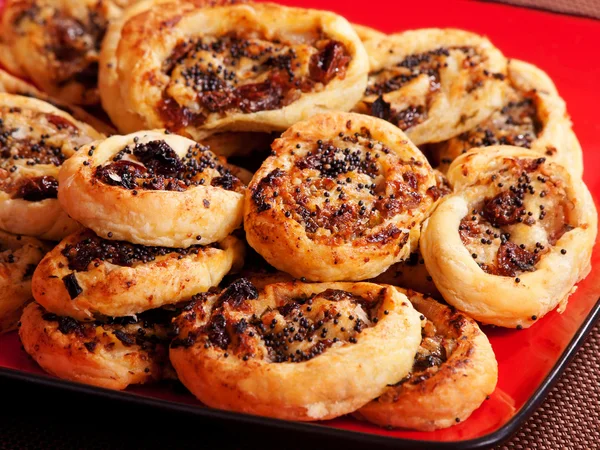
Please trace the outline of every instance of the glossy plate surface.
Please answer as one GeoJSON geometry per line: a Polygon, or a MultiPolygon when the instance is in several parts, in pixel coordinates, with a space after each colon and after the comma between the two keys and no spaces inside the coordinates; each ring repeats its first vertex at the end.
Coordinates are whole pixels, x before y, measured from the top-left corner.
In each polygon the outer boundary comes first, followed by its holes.
{"type": "MultiPolygon", "coordinates": [[[[347,417],[319,424],[300,424],[246,416],[203,408],[190,395],[178,394],[163,387],[149,387],[129,389],[123,394],[62,381],[45,375],[22,351],[16,332],[0,337],[0,374],[46,384],[160,407],[231,420],[240,420],[315,433],[351,438],[355,442],[390,444],[399,448],[475,448],[489,445],[508,437],[541,401],[600,314],[600,246],[596,245],[592,273],[580,284],[563,315],[552,312],[528,330],[505,330],[485,327],[499,362],[499,384],[491,398],[466,421],[448,429],[433,432],[389,431],[347,417]]],[[[390,32],[427,27],[457,27],[487,35],[507,56],[529,61],[546,71],[554,80],[560,93],[566,101],[578,136],[584,150],[585,172],[584,178],[598,204],[600,197],[600,124],[597,118],[596,105],[600,104],[600,96],[597,84],[600,79],[600,67],[595,58],[600,37],[600,21],[573,17],[483,2],[441,0],[414,2],[375,0],[364,2],[332,0],[280,0],[284,4],[327,9],[340,13],[352,21],[390,32]]]]}

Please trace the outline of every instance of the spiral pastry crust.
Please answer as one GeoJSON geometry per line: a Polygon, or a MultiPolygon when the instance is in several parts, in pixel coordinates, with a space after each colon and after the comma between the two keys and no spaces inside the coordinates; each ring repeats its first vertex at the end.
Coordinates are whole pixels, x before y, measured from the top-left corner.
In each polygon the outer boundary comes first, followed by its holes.
{"type": "Polygon", "coordinates": [[[47,93],[68,103],[91,105],[99,102],[97,83],[100,45],[109,21],[120,14],[120,9],[112,0],[7,0],[3,12],[0,36],[0,62],[17,75],[30,78],[47,93]]]}
{"type": "Polygon", "coordinates": [[[220,243],[206,247],[196,246],[182,249],[159,247],[146,247],[121,241],[105,240],[88,230],[73,234],[65,239],[44,258],[34,273],[32,285],[34,299],[49,311],[62,316],[68,316],[80,321],[92,320],[104,316],[127,316],[181,301],[198,292],[202,292],[219,284],[222,278],[233,268],[242,266],[244,253],[243,244],[237,238],[230,236],[220,243]]]}
{"type": "Polygon", "coordinates": [[[502,108],[496,111],[487,119],[474,128],[440,144],[438,150],[441,170],[446,171],[450,163],[457,157],[471,148],[495,145],[509,145],[532,149],[551,160],[559,163],[577,177],[581,177],[583,170],[583,159],[581,147],[571,127],[571,122],[566,110],[566,104],[559,95],[552,81],[545,72],[528,63],[511,59],[508,64],[508,79],[510,86],[506,91],[502,108]]]}
{"type": "Polygon", "coordinates": [[[355,31],[363,43],[369,40],[374,39],[382,39],[386,37],[386,34],[375,29],[364,25],[358,24],[353,23],[352,26],[355,31]]]}
{"type": "Polygon", "coordinates": [[[207,245],[222,240],[241,225],[245,187],[209,149],[186,138],[157,131],[143,131],[125,136],[114,136],[84,147],[64,165],[59,174],[59,201],[69,215],[104,238],[122,240],[142,245],[185,248],[194,245],[207,245]]]}
{"type": "Polygon", "coordinates": [[[322,284],[286,283],[267,286],[261,294],[246,280],[241,279],[218,294],[199,295],[174,322],[179,335],[172,343],[170,353],[172,363],[181,381],[201,401],[211,407],[285,419],[306,421],[330,419],[354,411],[382,393],[387,385],[408,374],[420,341],[420,318],[406,297],[393,288],[367,283],[326,283],[322,284]]]}
{"type": "Polygon", "coordinates": [[[421,29],[377,38],[367,39],[364,44],[370,59],[370,71],[368,84],[362,100],[354,109],[358,112],[369,114],[387,120],[401,128],[416,145],[446,140],[472,128],[501,106],[505,87],[506,61],[502,54],[485,38],[466,31],[451,29],[421,29]]]}
{"type": "Polygon", "coordinates": [[[398,128],[382,120],[364,115],[334,112],[315,116],[288,129],[272,146],[274,155],[268,158],[255,174],[245,201],[245,215],[244,224],[248,243],[273,266],[298,278],[304,277],[312,281],[363,280],[377,276],[391,265],[408,257],[418,239],[420,224],[433,204],[437,189],[434,175],[426,159],[398,128]]]}
{"type": "Polygon", "coordinates": [[[468,418],[485,400],[495,389],[498,376],[498,368],[495,356],[489,341],[474,320],[423,295],[410,290],[397,289],[407,296],[416,310],[421,313],[423,323],[421,344],[416,354],[411,372],[395,384],[386,388],[383,394],[359,410],[356,415],[381,426],[415,429],[425,431],[449,427],[468,418]]]}
{"type": "Polygon", "coordinates": [[[32,297],[31,290],[31,279],[36,266],[45,254],[45,246],[38,239],[13,235],[0,231],[0,334],[15,329],[24,306],[32,297]]]}
{"type": "Polygon", "coordinates": [[[0,182],[0,229],[16,234],[21,234],[52,240],[58,240],[80,227],[62,209],[57,200],[58,171],[62,163],[76,152],[77,148],[103,136],[88,125],[77,121],[68,114],[43,101],[11,94],[0,93],[0,182]]]}
{"type": "Polygon", "coordinates": [[[21,320],[19,335],[25,350],[45,371],[58,377],[68,380],[116,390],[121,390],[132,384],[140,384],[176,378],[168,358],[169,332],[169,315],[160,311],[150,311],[135,318],[110,318],[103,322],[80,323],[69,317],[61,317],[48,312],[39,304],[31,303],[26,307],[21,320]]]}
{"type": "Polygon", "coordinates": [[[455,192],[444,198],[423,226],[420,245],[427,269],[447,302],[481,322],[507,327],[527,327],[560,304],[559,312],[563,310],[575,284],[589,273],[592,248],[597,234],[597,214],[591,195],[581,180],[572,176],[561,166],[530,150],[506,146],[494,146],[472,150],[456,159],[449,168],[448,178],[455,192]]]}
{"type": "Polygon", "coordinates": [[[139,13],[132,13],[110,27],[102,51],[100,72],[102,104],[121,132],[129,132],[143,128],[166,128],[198,140],[215,131],[280,131],[320,111],[332,109],[349,110],[359,101],[366,84],[368,61],[363,46],[349,23],[341,17],[329,12],[287,7],[265,3],[219,6],[211,7],[210,1],[167,6],[154,6],[139,13]]]}
{"type": "MultiPolygon", "coordinates": [[[[393,265],[388,269],[377,277],[372,280],[372,282],[397,286],[424,293],[437,299],[442,298],[425,266],[423,258],[418,247],[412,251],[408,258],[400,262],[393,265]]],[[[437,190],[433,190],[434,194],[434,198],[437,202],[443,197],[451,193],[452,190],[446,177],[438,170],[434,170],[437,186],[437,190]]]]}
{"type": "Polygon", "coordinates": [[[76,106],[65,103],[60,100],[55,99],[40,91],[32,85],[16,77],[1,69],[0,70],[0,92],[38,99],[50,104],[70,115],[79,121],[88,124],[98,131],[108,135],[116,133],[114,128],[94,116],[83,109],[76,106]]]}

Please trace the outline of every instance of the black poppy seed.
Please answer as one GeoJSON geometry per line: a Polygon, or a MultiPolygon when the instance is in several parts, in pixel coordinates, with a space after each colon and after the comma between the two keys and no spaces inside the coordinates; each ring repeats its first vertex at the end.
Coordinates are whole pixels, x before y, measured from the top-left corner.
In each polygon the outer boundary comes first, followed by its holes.
{"type": "Polygon", "coordinates": [[[568,252],[567,251],[566,249],[561,249],[561,254],[564,255],[568,252]]]}
{"type": "Polygon", "coordinates": [[[533,315],[532,314],[531,319],[535,321],[536,319],[537,321],[537,316],[535,315],[533,315]]]}
{"type": "Polygon", "coordinates": [[[515,278],[515,282],[518,283],[520,283],[521,279],[520,281],[520,278],[516,277],[518,278],[515,278]]]}
{"type": "Polygon", "coordinates": [[[519,324],[516,326],[517,331],[518,330],[522,330],[523,328],[523,326],[519,324]]]}
{"type": "Polygon", "coordinates": [[[112,238],[113,237],[113,233],[112,232],[108,232],[107,235],[108,238],[112,238]]]}

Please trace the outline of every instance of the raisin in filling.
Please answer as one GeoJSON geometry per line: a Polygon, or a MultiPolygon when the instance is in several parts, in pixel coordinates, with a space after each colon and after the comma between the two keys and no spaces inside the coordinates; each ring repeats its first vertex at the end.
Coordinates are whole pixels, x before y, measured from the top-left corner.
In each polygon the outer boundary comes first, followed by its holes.
{"type": "Polygon", "coordinates": [[[460,238],[480,267],[487,273],[501,276],[514,277],[522,273],[536,271],[536,265],[565,232],[573,229],[574,224],[569,223],[568,210],[568,196],[562,183],[553,179],[551,169],[546,164],[545,157],[534,160],[518,160],[505,169],[498,175],[492,175],[489,182],[496,186],[499,191],[495,196],[484,199],[466,216],[462,219],[459,228],[460,238]]]}
{"type": "Polygon", "coordinates": [[[37,22],[42,20],[46,27],[44,37],[46,41],[45,49],[54,56],[50,58],[53,72],[50,76],[62,87],[72,81],[80,82],[89,89],[97,86],[98,56],[102,39],[105,33],[108,22],[103,13],[92,9],[84,20],[73,17],[58,9],[39,8],[37,5],[30,10],[29,14],[22,14],[15,18],[15,26],[20,27],[27,22],[37,22]]]}
{"type": "Polygon", "coordinates": [[[113,186],[117,186],[130,190],[142,189],[149,190],[161,190],[182,192],[191,187],[196,186],[209,185],[232,191],[243,192],[243,184],[235,177],[229,171],[209,149],[198,144],[191,146],[183,159],[164,141],[156,140],[145,143],[136,143],[132,146],[127,146],[116,154],[108,164],[98,167],[95,171],[95,177],[104,183],[113,186]]]}
{"type": "Polygon", "coordinates": [[[74,244],[69,244],[60,252],[68,259],[68,266],[70,270],[81,272],[87,271],[92,262],[97,263],[105,261],[118,266],[130,267],[138,263],[148,263],[153,261],[158,257],[173,254],[181,257],[200,253],[206,247],[194,246],[185,249],[161,247],[151,247],[134,244],[123,241],[106,240],[94,235],[86,238],[74,244]]]}
{"type": "Polygon", "coordinates": [[[28,201],[40,201],[52,198],[57,198],[58,186],[58,182],[53,176],[41,176],[39,177],[27,178],[19,180],[17,188],[13,195],[13,198],[18,199],[22,199],[28,201]]]}
{"type": "Polygon", "coordinates": [[[223,115],[231,111],[249,113],[278,109],[293,103],[302,93],[318,91],[335,78],[343,79],[351,59],[346,48],[341,42],[327,39],[315,39],[311,44],[270,42],[257,38],[245,38],[234,34],[221,37],[207,37],[178,44],[163,65],[163,70],[172,80],[156,108],[170,129],[179,129],[191,125],[201,125],[211,113],[223,115]],[[189,103],[189,97],[196,98],[195,102],[189,103]]]}
{"type": "Polygon", "coordinates": [[[461,134],[458,139],[463,154],[471,148],[498,145],[511,145],[526,148],[530,148],[533,142],[541,132],[542,126],[538,117],[533,93],[523,96],[514,92],[514,99],[509,102],[500,110],[495,112],[492,116],[472,130],[461,134]]]}
{"type": "Polygon", "coordinates": [[[251,198],[259,213],[275,208],[284,210],[285,216],[296,221],[303,226],[309,238],[316,241],[339,243],[362,239],[363,243],[383,242],[402,238],[403,232],[393,224],[373,234],[372,229],[399,214],[414,213],[430,204],[435,193],[427,189],[431,186],[425,186],[429,169],[419,161],[413,160],[403,161],[382,143],[371,138],[366,129],[363,134],[349,134],[339,133],[338,137],[326,140],[300,142],[293,149],[294,164],[287,170],[275,169],[261,180],[252,190],[251,198]],[[388,177],[391,168],[399,174],[388,177]]]}

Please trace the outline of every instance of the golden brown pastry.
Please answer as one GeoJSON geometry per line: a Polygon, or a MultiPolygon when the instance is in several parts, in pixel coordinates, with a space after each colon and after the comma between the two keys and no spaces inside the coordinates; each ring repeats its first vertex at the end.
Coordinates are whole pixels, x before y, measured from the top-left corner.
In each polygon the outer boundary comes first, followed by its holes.
{"type": "Polygon", "coordinates": [[[407,258],[416,245],[420,226],[438,194],[435,177],[426,159],[398,128],[380,119],[352,113],[332,112],[315,116],[288,129],[272,146],[274,155],[268,158],[254,176],[246,195],[244,225],[248,243],[273,266],[298,278],[304,277],[311,281],[362,280],[377,276],[393,264],[407,258]]]}
{"type": "Polygon", "coordinates": [[[185,248],[194,245],[205,245],[220,241],[241,225],[245,187],[207,148],[186,138],[157,131],[144,131],[124,136],[113,136],[103,141],[91,144],[83,148],[62,167],[59,176],[59,200],[62,206],[72,217],[104,238],[122,240],[143,245],[185,248]]]}
{"type": "Polygon", "coordinates": [[[358,24],[353,23],[352,25],[355,31],[363,43],[364,42],[371,39],[381,39],[387,36],[386,34],[375,29],[364,25],[358,24]]]}
{"type": "Polygon", "coordinates": [[[59,100],[55,99],[40,91],[32,85],[18,78],[13,76],[0,68],[0,92],[35,98],[46,102],[69,114],[79,121],[91,125],[94,129],[107,135],[114,134],[115,130],[111,126],[79,107],[67,104],[59,100]]]}
{"type": "Polygon", "coordinates": [[[382,395],[359,410],[356,415],[380,426],[406,428],[427,431],[449,427],[468,418],[485,400],[495,389],[498,376],[498,367],[494,353],[488,339],[473,319],[414,291],[398,289],[408,297],[415,309],[422,314],[423,323],[421,344],[416,354],[411,373],[387,388],[382,395]]]}
{"type": "MultiPolygon", "coordinates": [[[[30,78],[47,93],[63,101],[75,104],[90,105],[98,103],[99,97],[97,86],[98,64],[100,45],[109,21],[120,14],[120,9],[112,0],[6,0],[0,28],[0,62],[17,76],[30,78]]],[[[134,1],[120,1],[121,5],[134,1]]]]}
{"type": "Polygon", "coordinates": [[[516,60],[510,60],[508,64],[508,80],[511,87],[506,90],[502,108],[496,111],[487,119],[475,127],[439,145],[437,151],[441,170],[446,171],[450,163],[457,157],[471,148],[495,145],[510,145],[532,149],[560,164],[577,177],[581,177],[583,170],[583,160],[581,147],[571,127],[571,122],[566,110],[566,104],[559,95],[554,84],[547,74],[531,64],[516,60]]]}
{"type": "Polygon", "coordinates": [[[77,121],[72,116],[45,102],[36,99],[3,93],[0,94],[0,228],[11,233],[27,235],[52,240],[60,240],[80,226],[64,212],[56,199],[58,186],[58,172],[62,163],[75,153],[76,149],[103,136],[88,125],[77,121]]]}
{"type": "Polygon", "coordinates": [[[27,237],[13,235],[0,231],[0,334],[15,329],[24,306],[32,298],[31,289],[31,279],[35,268],[44,255],[45,249],[44,245],[36,239],[27,237]]]}
{"type": "Polygon", "coordinates": [[[204,404],[217,408],[290,420],[312,421],[329,419],[354,411],[382,393],[385,387],[408,374],[420,341],[420,317],[405,296],[393,288],[367,283],[337,283],[307,284],[298,282],[269,285],[261,293],[245,279],[240,279],[220,293],[198,295],[174,322],[178,335],[171,345],[170,355],[172,363],[182,383],[204,404]]]}
{"type": "Polygon", "coordinates": [[[574,285],[589,273],[591,252],[597,234],[597,214],[591,195],[582,181],[557,164],[531,150],[505,146],[493,146],[472,150],[456,159],[449,168],[448,179],[455,192],[442,199],[429,219],[424,223],[420,244],[426,267],[446,301],[480,322],[507,327],[529,327],[545,314],[559,306],[559,311],[564,310],[568,298],[575,290],[574,285]]]}
{"type": "Polygon", "coordinates": [[[147,128],[165,128],[201,141],[206,135],[219,131],[282,131],[298,121],[324,110],[350,110],[360,98],[365,87],[368,67],[367,56],[359,39],[349,23],[340,16],[329,12],[287,7],[266,3],[227,5],[205,1],[170,5],[136,5],[110,27],[102,48],[100,72],[100,88],[103,106],[122,133],[147,128]]]}
{"type": "Polygon", "coordinates": [[[198,245],[182,249],[159,247],[146,247],[119,241],[102,239],[87,229],[67,237],[44,258],[34,273],[32,285],[34,299],[51,312],[63,316],[68,316],[80,321],[92,320],[102,316],[127,316],[187,299],[194,293],[201,292],[218,285],[223,277],[233,268],[239,268],[243,262],[244,250],[242,242],[231,235],[220,243],[204,247],[198,245]]]}
{"type": "Polygon", "coordinates": [[[370,59],[370,71],[368,85],[362,100],[355,108],[356,112],[366,113],[387,120],[401,128],[416,145],[446,140],[472,128],[501,106],[505,87],[506,61],[502,54],[485,38],[469,32],[453,29],[419,29],[377,38],[367,39],[364,44],[370,59]]]}
{"type": "Polygon", "coordinates": [[[168,358],[168,348],[169,314],[161,311],[149,311],[134,318],[110,318],[103,322],[82,323],[68,317],[60,317],[47,311],[35,302],[26,307],[21,320],[19,335],[25,350],[44,370],[60,378],[110,389],[121,390],[132,384],[141,384],[176,378],[168,358]]]}
{"type": "MultiPolygon", "coordinates": [[[[412,252],[408,258],[391,266],[391,267],[371,281],[376,283],[393,285],[423,293],[438,299],[442,297],[425,266],[422,256],[417,246],[412,252]]],[[[444,196],[450,194],[452,190],[446,177],[439,171],[434,169],[434,173],[436,178],[437,190],[431,190],[435,193],[434,198],[437,202],[444,196]]]]}

